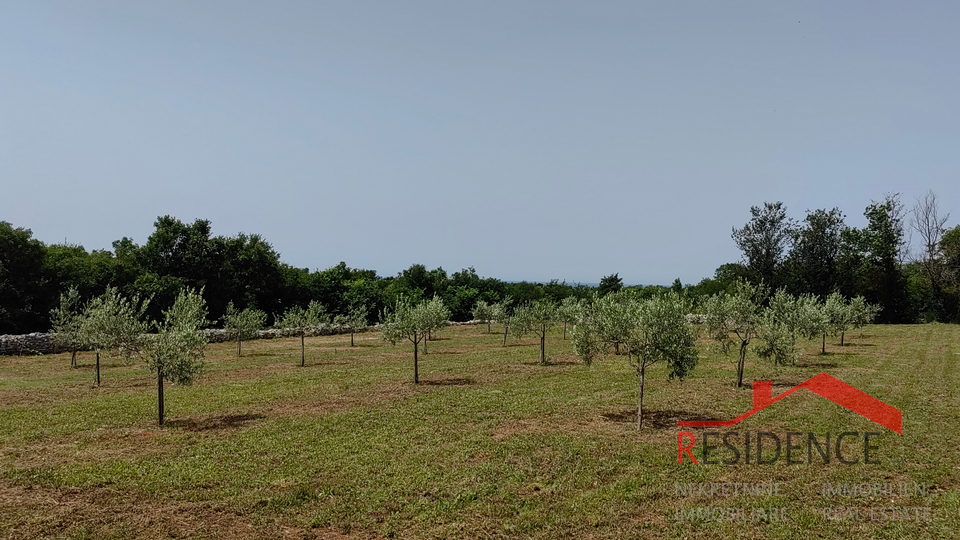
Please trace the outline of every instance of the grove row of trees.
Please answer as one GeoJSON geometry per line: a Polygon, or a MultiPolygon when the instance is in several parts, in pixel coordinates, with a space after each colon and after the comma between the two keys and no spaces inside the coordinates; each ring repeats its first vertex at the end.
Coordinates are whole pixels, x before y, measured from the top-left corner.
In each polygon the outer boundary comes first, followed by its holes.
{"type": "MultiPolygon", "coordinates": [[[[767,287],[741,280],[729,291],[709,297],[697,307],[702,311],[696,314],[694,304],[680,292],[667,290],[652,296],[630,289],[579,299],[569,296],[559,303],[543,298],[512,307],[509,299],[493,304],[478,300],[472,312],[476,320],[489,326],[492,320],[504,325],[504,346],[509,331],[519,338],[532,333],[539,338],[539,362],[547,365],[546,339],[551,329],[560,324],[572,326],[572,337],[577,353],[588,366],[597,355],[612,351],[624,355],[636,374],[638,385],[638,428],[642,426],[645,381],[648,367],[658,363],[666,364],[669,377],[683,378],[697,365],[697,328],[692,322],[703,323],[710,337],[717,341],[724,351],[738,348],[737,384],[742,386],[747,346],[755,339],[761,343],[754,348],[759,356],[783,364],[794,362],[798,338],[819,339],[825,353],[826,335],[840,335],[842,344],[845,331],[870,323],[880,309],[857,297],[849,301],[836,292],[823,299],[810,295],[795,297],[781,289],[771,296],[767,287]]],[[[158,423],[164,424],[164,381],[188,385],[203,371],[203,352],[208,340],[201,330],[210,323],[202,291],[182,289],[159,323],[146,322],[145,313],[151,300],[125,296],[111,286],[106,292],[83,305],[75,288],[60,296],[60,305],[52,311],[54,337],[60,346],[72,351],[71,364],[76,367],[76,350],[90,346],[96,351],[96,385],[101,385],[100,355],[103,351],[128,361],[145,356],[149,369],[157,375],[158,423]]],[[[431,334],[449,323],[451,312],[438,295],[427,301],[401,297],[381,315],[381,338],[394,344],[406,340],[413,344],[413,382],[419,383],[419,353],[421,344],[425,353],[431,334]]],[[[314,301],[304,308],[295,305],[278,318],[276,325],[301,339],[300,367],[305,365],[304,338],[309,330],[331,322],[322,305],[314,301]]],[[[266,314],[253,308],[238,310],[229,303],[224,324],[240,355],[242,340],[253,338],[266,321],[266,314]]],[[[331,320],[346,327],[352,332],[366,326],[366,314],[358,311],[331,320]]]]}
{"type": "MultiPolygon", "coordinates": [[[[667,290],[651,297],[629,289],[581,299],[569,297],[558,303],[543,298],[511,308],[508,301],[491,305],[479,300],[473,311],[475,320],[488,326],[492,320],[504,325],[504,346],[508,331],[519,337],[532,334],[539,338],[539,362],[547,365],[546,338],[551,329],[560,324],[571,326],[574,348],[585,364],[591,364],[596,356],[612,351],[624,355],[636,374],[638,385],[638,428],[642,426],[644,391],[647,369],[654,364],[666,364],[669,378],[683,378],[696,366],[698,359],[696,342],[700,324],[725,353],[735,348],[738,353],[736,380],[738,387],[743,385],[746,353],[752,341],[760,342],[753,348],[759,357],[771,359],[778,364],[793,364],[797,358],[798,339],[817,339],[825,354],[827,336],[839,336],[843,346],[846,332],[872,322],[881,309],[859,297],[848,300],[836,291],[823,299],[812,295],[793,296],[782,289],[771,295],[768,287],[740,280],[728,291],[706,298],[697,306],[680,292],[667,290]]],[[[419,343],[426,345],[429,333],[447,324],[449,311],[437,297],[417,304],[402,298],[393,310],[386,313],[381,327],[383,339],[395,344],[405,339],[413,344],[415,384],[419,382],[419,343]]]]}
{"type": "Polygon", "coordinates": [[[77,289],[71,289],[61,296],[59,306],[51,313],[55,341],[61,346],[71,351],[71,366],[77,368],[77,350],[91,346],[95,352],[95,382],[98,387],[101,383],[100,359],[102,351],[121,358],[128,364],[138,357],[145,357],[148,367],[157,377],[158,415],[159,423],[164,424],[164,381],[189,385],[203,370],[203,352],[208,340],[200,330],[208,324],[206,305],[201,291],[181,290],[170,308],[164,311],[162,321],[155,323],[148,323],[143,316],[151,301],[125,297],[115,288],[109,287],[106,293],[81,306],[77,289]]]}

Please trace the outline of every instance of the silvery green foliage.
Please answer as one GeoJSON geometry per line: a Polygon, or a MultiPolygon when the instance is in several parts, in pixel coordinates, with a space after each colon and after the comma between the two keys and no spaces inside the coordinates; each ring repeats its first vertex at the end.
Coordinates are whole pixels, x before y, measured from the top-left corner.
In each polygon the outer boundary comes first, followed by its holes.
{"type": "Polygon", "coordinates": [[[264,312],[255,308],[248,307],[243,310],[236,310],[232,301],[228,304],[224,318],[224,328],[231,340],[241,341],[253,339],[257,337],[257,332],[262,329],[266,322],[267,316],[264,312]]]}
{"type": "Polygon", "coordinates": [[[800,313],[800,328],[799,332],[802,337],[809,339],[818,339],[830,332],[830,320],[825,308],[825,304],[820,302],[818,297],[811,295],[801,295],[797,300],[798,309],[800,313]]]}
{"type": "Polygon", "coordinates": [[[740,345],[746,340],[747,344],[756,334],[762,310],[762,303],[766,290],[763,285],[755,285],[741,279],[735,284],[730,292],[721,293],[707,298],[702,307],[704,314],[704,322],[708,336],[719,343],[726,353],[732,345],[740,345]]]}
{"type": "Polygon", "coordinates": [[[493,307],[484,300],[478,300],[472,312],[473,319],[484,324],[488,323],[494,316],[493,307]]]}
{"type": "Polygon", "coordinates": [[[71,287],[67,292],[60,295],[58,307],[51,310],[51,317],[53,340],[56,347],[70,350],[72,354],[71,359],[71,366],[76,368],[76,350],[84,345],[82,332],[83,314],[80,304],[79,293],[75,287],[71,287]]]}
{"type": "Polygon", "coordinates": [[[301,340],[301,367],[305,366],[305,349],[304,340],[307,330],[311,328],[318,328],[329,320],[323,305],[316,301],[311,301],[306,308],[295,306],[288,309],[280,319],[276,322],[275,327],[289,335],[299,336],[301,340]]]}
{"type": "Polygon", "coordinates": [[[881,306],[866,302],[865,297],[858,296],[850,300],[851,324],[854,328],[860,329],[867,324],[871,324],[882,308],[881,306]]]}
{"type": "Polygon", "coordinates": [[[511,307],[512,300],[510,296],[506,296],[504,299],[497,303],[492,305],[493,320],[503,325],[503,344],[505,347],[513,311],[511,307]]]}
{"type": "Polygon", "coordinates": [[[426,318],[423,309],[418,309],[422,304],[414,306],[406,296],[399,296],[392,310],[384,310],[381,319],[380,329],[382,339],[394,345],[398,342],[407,339],[416,344],[420,342],[427,330],[426,318]]]}
{"type": "Polygon", "coordinates": [[[511,330],[518,338],[530,333],[533,333],[539,336],[543,335],[556,324],[558,313],[556,305],[550,301],[545,299],[541,299],[515,309],[512,318],[512,326],[511,330]]]}
{"type": "Polygon", "coordinates": [[[628,360],[639,373],[643,367],[662,362],[666,364],[669,377],[683,379],[696,365],[699,359],[696,347],[696,334],[687,321],[686,316],[690,309],[689,303],[674,291],[643,301],[634,301],[626,308],[636,323],[634,329],[626,335],[623,342],[628,354],[628,360]]]}
{"type": "Polygon", "coordinates": [[[508,325],[511,317],[512,311],[510,308],[509,301],[505,298],[503,301],[496,303],[491,306],[492,315],[492,319],[496,322],[500,324],[508,325]]]}
{"type": "Polygon", "coordinates": [[[596,327],[597,323],[596,304],[597,296],[591,299],[580,302],[571,331],[571,338],[576,353],[584,364],[591,365],[594,358],[602,352],[604,346],[597,336],[596,327]]]}
{"type": "Polygon", "coordinates": [[[719,343],[725,354],[734,346],[738,348],[737,385],[742,387],[746,352],[751,340],[756,337],[761,320],[762,303],[767,294],[767,288],[762,285],[755,285],[740,279],[728,293],[723,293],[707,298],[702,307],[704,322],[709,337],[719,343]]]}
{"type": "Polygon", "coordinates": [[[402,296],[397,299],[394,309],[390,311],[385,310],[381,318],[382,322],[380,326],[382,339],[395,345],[398,341],[409,340],[414,346],[414,383],[419,383],[418,364],[418,351],[419,343],[424,342],[428,332],[434,328],[437,322],[436,306],[431,306],[432,302],[422,302],[414,306],[407,297],[402,296]]]}
{"type": "Polygon", "coordinates": [[[299,306],[295,306],[288,309],[277,321],[274,326],[292,335],[303,336],[306,331],[311,328],[317,328],[329,320],[324,306],[316,301],[311,301],[306,308],[299,306]]]}
{"type": "Polygon", "coordinates": [[[796,362],[797,349],[796,344],[799,337],[819,337],[826,327],[826,317],[815,297],[807,295],[795,297],[780,289],[771,299],[769,306],[761,315],[759,336],[762,343],[754,349],[761,358],[771,358],[778,364],[792,364],[796,362]]]}
{"type": "Polygon", "coordinates": [[[597,341],[605,348],[611,346],[618,348],[634,329],[638,323],[640,302],[626,290],[613,293],[609,293],[596,299],[594,303],[595,318],[593,323],[597,341]]]}
{"type": "Polygon", "coordinates": [[[428,332],[442,328],[448,325],[451,312],[445,305],[439,296],[434,296],[431,300],[424,302],[426,309],[427,322],[429,325],[428,332]]]}
{"type": "Polygon", "coordinates": [[[350,309],[346,315],[338,315],[334,317],[333,324],[345,329],[352,333],[365,329],[367,326],[367,310],[362,307],[358,306],[350,309]]]}
{"type": "Polygon", "coordinates": [[[609,348],[610,344],[619,343],[626,349],[628,363],[635,369],[638,380],[638,427],[642,426],[644,392],[646,368],[657,363],[666,363],[669,377],[682,379],[697,365],[696,333],[687,319],[690,308],[689,303],[673,290],[646,300],[639,299],[625,292],[612,293],[596,299],[581,310],[573,333],[574,346],[585,363],[590,363],[595,355],[609,348]]]}
{"type": "Polygon", "coordinates": [[[827,297],[824,303],[824,310],[828,319],[829,331],[829,335],[843,335],[850,327],[853,320],[853,312],[851,308],[851,304],[838,292],[834,292],[827,297]]]}
{"type": "Polygon", "coordinates": [[[88,343],[99,351],[109,351],[129,363],[135,355],[139,355],[144,347],[144,335],[149,327],[144,316],[150,300],[140,301],[139,296],[128,298],[122,296],[116,288],[108,286],[103,295],[93,299],[86,308],[80,330],[80,334],[84,343],[88,343]]]}
{"type": "Polygon", "coordinates": [[[558,309],[556,304],[547,299],[541,299],[524,306],[519,307],[513,312],[511,330],[518,338],[531,332],[540,338],[540,350],[539,361],[542,365],[547,363],[545,348],[545,339],[548,332],[558,321],[558,309]]]}
{"type": "Polygon", "coordinates": [[[350,346],[354,347],[354,335],[355,333],[366,329],[368,323],[367,318],[367,309],[360,305],[352,307],[346,315],[338,315],[333,319],[333,323],[343,329],[349,331],[351,338],[350,346]]]}
{"type": "Polygon", "coordinates": [[[574,297],[570,296],[563,299],[558,306],[558,321],[569,324],[575,324],[584,303],[584,301],[574,297]]]}
{"type": "Polygon", "coordinates": [[[190,384],[204,370],[203,355],[207,340],[201,331],[207,324],[207,308],[200,292],[183,289],[179,294],[172,307],[164,313],[164,321],[158,325],[158,333],[149,344],[149,369],[163,379],[178,384],[185,385],[190,384]]]}

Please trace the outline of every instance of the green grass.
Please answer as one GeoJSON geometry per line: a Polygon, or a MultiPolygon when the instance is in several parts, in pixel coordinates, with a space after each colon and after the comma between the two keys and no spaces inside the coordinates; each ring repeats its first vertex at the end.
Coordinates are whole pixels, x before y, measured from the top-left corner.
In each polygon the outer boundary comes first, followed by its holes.
{"type": "MultiPolygon", "coordinates": [[[[734,388],[734,361],[704,347],[700,365],[686,381],[669,381],[659,366],[648,379],[646,428],[638,433],[630,419],[636,403],[636,379],[624,358],[610,355],[589,366],[580,365],[558,329],[546,345],[554,365],[538,366],[536,340],[508,341],[507,348],[483,326],[450,327],[421,359],[421,385],[412,385],[412,347],[383,345],[376,334],[357,335],[357,347],[349,348],[349,335],[307,339],[307,367],[299,368],[299,339],[247,343],[239,360],[231,343],[208,347],[208,372],[193,386],[167,388],[168,426],[155,426],[155,381],[142,365],[125,366],[106,361],[101,388],[92,387],[92,359],[83,354],[80,369],[69,369],[69,355],[0,358],[0,538],[113,538],[146,537],[270,538],[291,535],[422,538],[792,538],[812,532],[826,538],[950,538],[960,523],[958,466],[960,326],[868,326],[865,337],[848,336],[849,347],[828,343],[828,355],[817,355],[819,343],[810,343],[797,366],[779,367],[748,357],[746,379],[773,379],[776,394],[823,370],[903,410],[904,435],[888,433],[879,438],[881,466],[803,465],[678,466],[676,460],[677,418],[734,418],[751,407],[751,390],[734,388]],[[826,499],[818,493],[823,482],[918,482],[931,489],[926,497],[826,499]],[[857,522],[824,520],[823,507],[918,506],[933,508],[930,522],[857,522]],[[699,507],[787,507],[789,521],[739,523],[674,519],[676,510],[699,507]],[[784,495],[705,498],[675,494],[676,482],[779,482],[784,495]]],[[[740,431],[884,431],[879,426],[808,392],[801,392],[736,426],[740,431]]]]}

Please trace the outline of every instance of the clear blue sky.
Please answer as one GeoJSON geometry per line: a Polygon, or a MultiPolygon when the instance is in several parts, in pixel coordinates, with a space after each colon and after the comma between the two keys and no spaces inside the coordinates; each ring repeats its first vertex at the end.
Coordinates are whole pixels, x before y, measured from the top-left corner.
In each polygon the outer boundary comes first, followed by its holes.
{"type": "Polygon", "coordinates": [[[43,1],[0,2],[0,219],[33,230],[37,239],[104,248],[123,235],[144,243],[158,215],[211,219],[216,234],[261,233],[296,267],[325,268],[341,261],[390,276],[416,262],[453,271],[473,265],[481,275],[507,279],[593,281],[616,271],[629,283],[697,282],[721,264],[740,258],[729,232],[749,219],[749,206],[780,199],[796,219],[808,209],[839,206],[858,227],[865,205],[889,192],[901,192],[906,203],[932,188],[957,224],[960,209],[960,2],[598,2],[530,1],[435,2],[43,1]]]}

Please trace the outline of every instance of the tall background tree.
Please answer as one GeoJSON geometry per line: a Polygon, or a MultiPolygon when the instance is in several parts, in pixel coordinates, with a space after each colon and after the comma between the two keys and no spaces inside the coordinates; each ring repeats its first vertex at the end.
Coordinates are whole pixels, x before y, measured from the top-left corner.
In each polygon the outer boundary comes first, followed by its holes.
{"type": "Polygon", "coordinates": [[[619,277],[618,272],[610,275],[602,277],[597,289],[597,294],[601,297],[611,293],[615,293],[621,291],[623,288],[623,280],[619,277]]]}
{"type": "Polygon", "coordinates": [[[916,308],[910,304],[907,292],[907,282],[902,265],[906,241],[904,227],[905,210],[898,194],[888,194],[879,202],[875,201],[868,205],[864,213],[868,221],[867,226],[860,231],[861,250],[865,255],[863,264],[860,270],[860,284],[859,291],[868,302],[878,304],[882,309],[877,320],[882,323],[904,323],[917,321],[916,308]]]}
{"type": "Polygon", "coordinates": [[[785,269],[784,282],[794,294],[808,293],[823,297],[828,295],[839,287],[841,281],[839,263],[843,247],[844,215],[837,207],[830,210],[821,209],[808,212],[803,222],[792,231],[792,248],[784,261],[785,269]]]}
{"type": "Polygon", "coordinates": [[[752,218],[741,229],[734,228],[732,236],[738,248],[742,251],[744,263],[752,281],[761,282],[775,290],[783,285],[782,270],[781,266],[791,246],[795,227],[794,221],[787,216],[785,207],[782,202],[765,202],[762,207],[752,206],[750,210],[752,218]]]}
{"type": "Polygon", "coordinates": [[[949,320],[953,318],[953,304],[949,288],[950,277],[948,268],[945,262],[942,243],[949,215],[941,213],[937,196],[933,191],[927,191],[924,195],[918,198],[909,215],[909,228],[915,233],[918,240],[918,250],[910,256],[912,266],[916,266],[919,284],[917,293],[919,297],[919,311],[925,314],[926,319],[949,320]]]}
{"type": "Polygon", "coordinates": [[[0,221],[0,334],[16,334],[47,329],[49,311],[52,307],[44,289],[47,283],[44,265],[46,252],[44,244],[33,238],[30,229],[15,228],[8,222],[0,221]]]}

